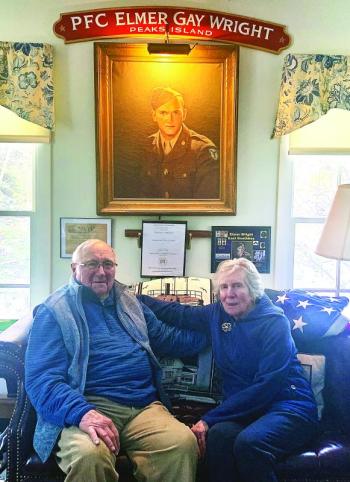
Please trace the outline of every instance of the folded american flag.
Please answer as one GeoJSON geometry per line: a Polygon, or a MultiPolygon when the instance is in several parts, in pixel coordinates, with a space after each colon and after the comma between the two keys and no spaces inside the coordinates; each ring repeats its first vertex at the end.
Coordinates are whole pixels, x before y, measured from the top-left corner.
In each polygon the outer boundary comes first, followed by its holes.
{"type": "Polygon", "coordinates": [[[311,339],[339,334],[346,327],[350,320],[341,313],[344,308],[349,302],[348,298],[342,296],[338,297],[320,296],[313,293],[301,290],[294,289],[282,292],[278,292],[274,295],[270,296],[274,304],[282,308],[286,316],[290,321],[293,338],[297,341],[305,341],[306,338],[311,339]]]}

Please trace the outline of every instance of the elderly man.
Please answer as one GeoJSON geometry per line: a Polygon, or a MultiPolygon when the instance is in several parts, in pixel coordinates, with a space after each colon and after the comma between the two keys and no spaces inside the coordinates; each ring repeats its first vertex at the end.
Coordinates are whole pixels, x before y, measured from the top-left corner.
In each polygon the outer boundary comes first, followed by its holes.
{"type": "Polygon", "coordinates": [[[155,198],[182,198],[187,199],[198,198],[219,198],[219,157],[218,150],[213,142],[206,137],[188,128],[184,123],[187,112],[182,94],[170,88],[157,88],[153,90],[151,101],[153,121],[158,124],[158,131],[149,137],[144,159],[142,159],[141,173],[142,177],[140,183],[143,196],[155,198]]]}
{"type": "Polygon", "coordinates": [[[26,389],[38,416],[38,420],[34,438],[34,446],[41,459],[45,461],[54,450],[59,465],[66,474],[66,482],[108,482],[119,481],[115,467],[115,458],[121,446],[128,454],[134,465],[134,474],[137,480],[152,482],[191,482],[195,480],[197,456],[196,440],[190,429],[175,419],[164,406],[165,396],[160,385],[161,374],[156,355],[184,356],[196,354],[207,344],[206,338],[188,330],[180,330],[163,324],[120,283],[115,280],[116,257],[112,247],[99,240],[88,240],[77,247],[72,258],[72,277],[69,284],[57,290],[42,303],[36,311],[26,355],[26,389]]]}

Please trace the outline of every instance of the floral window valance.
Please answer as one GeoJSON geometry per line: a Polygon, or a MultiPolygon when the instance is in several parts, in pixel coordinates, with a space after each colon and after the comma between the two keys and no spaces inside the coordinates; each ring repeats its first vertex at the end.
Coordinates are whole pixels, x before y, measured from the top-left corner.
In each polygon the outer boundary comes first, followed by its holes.
{"type": "Polygon", "coordinates": [[[9,109],[24,119],[49,129],[54,129],[53,83],[53,49],[51,45],[39,43],[20,43],[0,42],[0,105],[9,109]]]}
{"type": "Polygon", "coordinates": [[[277,137],[287,134],[316,120],[333,108],[350,110],[350,56],[337,55],[333,56],[321,55],[309,55],[305,54],[299,55],[288,54],[285,59],[283,68],[279,102],[275,126],[272,137],[277,137]]]}

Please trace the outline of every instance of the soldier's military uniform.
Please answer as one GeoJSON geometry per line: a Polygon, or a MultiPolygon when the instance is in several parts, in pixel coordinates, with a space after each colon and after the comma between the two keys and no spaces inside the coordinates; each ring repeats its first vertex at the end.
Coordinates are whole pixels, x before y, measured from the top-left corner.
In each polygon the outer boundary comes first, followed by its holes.
{"type": "Polygon", "coordinates": [[[216,146],[210,139],[203,135],[197,133],[183,124],[181,133],[170,153],[165,155],[161,144],[159,131],[148,137],[149,143],[147,147],[144,159],[142,158],[140,188],[143,197],[158,198],[200,198],[219,198],[219,154],[216,146]]]}

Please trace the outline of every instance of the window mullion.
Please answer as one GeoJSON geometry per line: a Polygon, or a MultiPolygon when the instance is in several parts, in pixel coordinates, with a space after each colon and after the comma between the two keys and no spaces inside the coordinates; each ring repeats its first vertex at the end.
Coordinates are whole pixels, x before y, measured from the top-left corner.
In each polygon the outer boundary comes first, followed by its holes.
{"type": "Polygon", "coordinates": [[[316,223],[323,224],[325,219],[326,218],[312,218],[292,217],[294,224],[310,223],[314,224],[316,223]]]}
{"type": "Polygon", "coordinates": [[[33,213],[33,211],[8,211],[0,210],[0,216],[15,217],[32,217],[33,213]]]}
{"type": "Polygon", "coordinates": [[[0,289],[3,288],[30,288],[30,284],[20,284],[16,283],[8,284],[1,284],[0,282],[0,289]]]}

